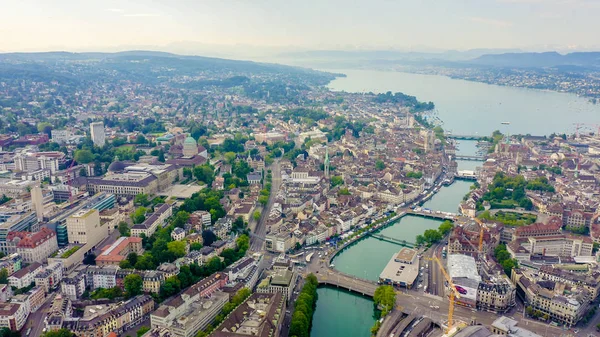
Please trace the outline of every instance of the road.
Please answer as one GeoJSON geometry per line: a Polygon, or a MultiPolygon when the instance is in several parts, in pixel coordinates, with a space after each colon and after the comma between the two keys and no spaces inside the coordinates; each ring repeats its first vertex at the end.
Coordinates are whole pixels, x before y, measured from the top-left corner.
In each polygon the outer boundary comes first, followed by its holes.
{"type": "Polygon", "coordinates": [[[41,335],[45,326],[44,319],[49,312],[54,298],[57,293],[52,293],[47,296],[44,303],[42,305],[36,312],[30,314],[23,329],[22,330],[22,334],[25,335],[26,331],[31,327],[31,331],[28,337],[37,337],[41,335]]]}
{"type": "Polygon", "coordinates": [[[254,230],[254,232],[251,238],[250,249],[255,252],[258,252],[262,250],[264,242],[264,238],[266,234],[266,226],[265,224],[267,220],[280,188],[282,183],[281,176],[281,167],[278,159],[269,167],[271,170],[272,178],[271,191],[267,205],[263,209],[261,216],[254,230]]]}

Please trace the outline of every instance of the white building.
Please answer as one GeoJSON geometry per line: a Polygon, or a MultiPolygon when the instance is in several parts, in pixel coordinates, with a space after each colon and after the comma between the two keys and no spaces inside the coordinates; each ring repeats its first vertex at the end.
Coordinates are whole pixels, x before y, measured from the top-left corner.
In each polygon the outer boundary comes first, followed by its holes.
{"type": "Polygon", "coordinates": [[[95,245],[106,237],[108,236],[108,225],[101,225],[100,220],[99,211],[95,209],[86,209],[79,211],[67,218],[68,243],[79,244],[89,243],[95,245]]]}
{"type": "Polygon", "coordinates": [[[104,128],[103,122],[94,122],[90,124],[91,136],[91,138],[95,146],[101,147],[105,145],[106,141],[105,129],[104,128]]]}

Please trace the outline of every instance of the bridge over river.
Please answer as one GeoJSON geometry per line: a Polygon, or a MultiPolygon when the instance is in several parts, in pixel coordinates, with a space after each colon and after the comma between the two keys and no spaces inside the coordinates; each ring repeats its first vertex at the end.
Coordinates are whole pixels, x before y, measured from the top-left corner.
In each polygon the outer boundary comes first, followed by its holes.
{"type": "Polygon", "coordinates": [[[407,242],[406,240],[402,240],[387,236],[377,233],[368,232],[368,235],[374,238],[376,238],[380,240],[406,247],[412,248],[416,247],[414,243],[407,242]]]}

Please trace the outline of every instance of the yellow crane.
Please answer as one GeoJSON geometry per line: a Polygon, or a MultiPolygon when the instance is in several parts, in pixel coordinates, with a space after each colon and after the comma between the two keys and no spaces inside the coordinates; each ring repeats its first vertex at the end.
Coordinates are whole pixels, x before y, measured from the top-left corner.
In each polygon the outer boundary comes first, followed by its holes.
{"type": "Polygon", "coordinates": [[[486,228],[483,223],[479,218],[475,217],[472,218],[478,223],[480,227],[479,242],[478,251],[479,249],[479,253],[480,257],[483,252],[483,242],[484,232],[486,229],[486,228]]]}
{"type": "Polygon", "coordinates": [[[451,278],[443,266],[442,262],[435,255],[431,258],[426,258],[427,260],[431,260],[435,261],[438,265],[448,284],[450,288],[449,300],[448,321],[448,326],[446,331],[447,335],[453,327],[453,314],[455,298],[459,298],[462,297],[454,285],[451,278]]]}

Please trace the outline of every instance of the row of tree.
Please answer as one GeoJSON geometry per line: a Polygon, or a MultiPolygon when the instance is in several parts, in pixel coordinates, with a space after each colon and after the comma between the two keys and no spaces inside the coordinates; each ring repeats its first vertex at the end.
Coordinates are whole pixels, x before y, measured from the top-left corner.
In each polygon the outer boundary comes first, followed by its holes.
{"type": "Polygon", "coordinates": [[[294,312],[292,316],[290,325],[289,336],[294,337],[309,337],[312,324],[312,320],[318,298],[317,291],[318,281],[315,275],[310,274],[305,278],[305,283],[295,303],[294,312]]]}
{"type": "MultiPolygon", "coordinates": [[[[374,294],[374,305],[376,310],[380,310],[380,318],[385,317],[394,307],[396,299],[396,294],[393,286],[389,285],[382,285],[377,288],[374,294]]],[[[376,335],[381,325],[380,320],[377,320],[374,325],[371,329],[371,334],[376,335]]]]}
{"type": "Polygon", "coordinates": [[[435,229],[430,229],[426,230],[423,234],[417,235],[416,240],[416,244],[419,245],[427,244],[430,245],[438,242],[442,240],[444,236],[445,236],[453,229],[454,225],[450,220],[446,220],[439,226],[437,230],[435,229]]]}
{"type": "Polygon", "coordinates": [[[494,251],[494,255],[499,264],[503,267],[505,274],[510,277],[511,276],[511,272],[513,268],[518,268],[518,262],[515,258],[514,260],[507,250],[505,244],[501,244],[496,247],[494,251]]]}

